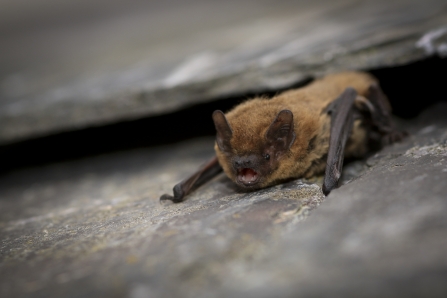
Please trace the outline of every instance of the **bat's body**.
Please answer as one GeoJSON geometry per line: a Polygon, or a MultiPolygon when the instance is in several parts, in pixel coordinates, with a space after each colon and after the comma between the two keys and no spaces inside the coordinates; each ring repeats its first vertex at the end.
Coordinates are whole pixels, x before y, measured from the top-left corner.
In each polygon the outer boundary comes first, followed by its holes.
{"type": "Polygon", "coordinates": [[[344,157],[364,155],[367,151],[370,138],[378,135],[388,141],[399,140],[403,135],[395,131],[391,124],[390,107],[375,78],[366,73],[358,72],[345,72],[327,76],[314,82],[303,88],[287,91],[271,99],[257,98],[247,101],[236,107],[225,115],[219,111],[214,111],[213,118],[217,132],[215,148],[218,162],[214,159],[190,178],[177,185],[174,189],[174,197],[164,195],[161,199],[167,199],[179,202],[195,186],[212,177],[222,168],[228,177],[244,189],[258,189],[279,183],[294,178],[308,178],[326,171],[323,190],[326,194],[336,186],[340,175],[344,157]]]}
{"type": "MultiPolygon", "coordinates": [[[[262,154],[259,149],[267,150],[264,137],[271,124],[280,111],[289,109],[293,114],[293,129],[295,133],[295,138],[288,151],[280,156],[278,164],[269,176],[262,180],[259,187],[265,187],[290,178],[311,177],[324,171],[329,144],[331,116],[323,110],[348,87],[353,87],[359,95],[366,96],[370,84],[376,82],[369,76],[362,73],[341,73],[318,80],[306,87],[285,92],[271,99],[253,99],[238,106],[225,115],[233,131],[233,136],[230,142],[233,149],[240,155],[262,154]]],[[[353,132],[348,142],[351,144],[345,149],[345,155],[353,155],[362,156],[366,151],[366,144],[367,138],[365,128],[360,125],[358,119],[353,132]]],[[[219,162],[226,174],[234,181],[235,175],[230,159],[234,156],[229,156],[216,144],[215,148],[219,162]]],[[[270,152],[270,161],[274,158],[270,152]]]]}

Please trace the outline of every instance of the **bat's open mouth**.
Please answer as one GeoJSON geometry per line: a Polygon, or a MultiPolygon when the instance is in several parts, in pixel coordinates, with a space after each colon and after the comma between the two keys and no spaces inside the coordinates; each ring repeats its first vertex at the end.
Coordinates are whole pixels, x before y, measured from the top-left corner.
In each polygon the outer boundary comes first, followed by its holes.
{"type": "Polygon", "coordinates": [[[238,178],[237,176],[238,181],[244,185],[245,186],[251,186],[255,185],[258,181],[259,176],[257,172],[250,168],[244,168],[239,170],[238,171],[238,178]]]}

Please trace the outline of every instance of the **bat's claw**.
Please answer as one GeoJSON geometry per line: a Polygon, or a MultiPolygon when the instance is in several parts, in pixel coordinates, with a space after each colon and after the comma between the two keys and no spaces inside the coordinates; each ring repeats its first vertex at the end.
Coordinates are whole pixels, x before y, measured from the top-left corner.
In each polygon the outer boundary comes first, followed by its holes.
{"type": "Polygon", "coordinates": [[[382,137],[382,145],[389,145],[395,143],[395,142],[399,142],[409,135],[408,134],[408,133],[404,131],[400,131],[394,130],[387,134],[382,137]]]}
{"type": "Polygon", "coordinates": [[[330,194],[331,189],[328,189],[326,185],[323,185],[322,187],[322,191],[325,196],[328,196],[329,192],[330,194]]]}

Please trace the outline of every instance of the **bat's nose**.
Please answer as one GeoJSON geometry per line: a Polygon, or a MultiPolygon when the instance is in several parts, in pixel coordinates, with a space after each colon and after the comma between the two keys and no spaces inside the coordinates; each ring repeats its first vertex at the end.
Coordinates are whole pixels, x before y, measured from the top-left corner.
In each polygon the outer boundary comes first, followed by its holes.
{"type": "Polygon", "coordinates": [[[241,161],[235,161],[235,164],[237,168],[245,167],[249,167],[251,165],[251,161],[249,160],[243,160],[241,161]]]}
{"type": "Polygon", "coordinates": [[[233,162],[233,164],[235,169],[247,168],[251,168],[255,166],[256,164],[255,159],[256,157],[252,155],[248,156],[246,156],[236,157],[233,162]]]}

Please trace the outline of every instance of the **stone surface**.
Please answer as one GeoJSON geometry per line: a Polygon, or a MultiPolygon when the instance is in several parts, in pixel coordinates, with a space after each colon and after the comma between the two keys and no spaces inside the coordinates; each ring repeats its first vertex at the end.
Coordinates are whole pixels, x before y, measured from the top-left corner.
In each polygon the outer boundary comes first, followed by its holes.
{"type": "Polygon", "coordinates": [[[447,259],[445,252],[447,244],[447,123],[445,102],[430,109],[405,126],[411,134],[405,141],[385,148],[364,162],[347,165],[348,182],[325,198],[318,185],[298,180],[256,192],[240,193],[223,174],[196,190],[183,204],[159,204],[158,197],[212,154],[212,139],[207,138],[188,141],[174,146],[134,150],[14,172],[0,178],[0,297],[11,297],[243,297],[446,297],[447,259]]]}
{"type": "Polygon", "coordinates": [[[59,132],[167,113],[194,104],[224,97],[281,88],[292,85],[308,77],[342,69],[367,69],[402,64],[429,56],[447,54],[446,37],[447,9],[443,0],[412,1],[404,0],[390,1],[386,0],[364,1],[353,0],[331,1],[252,0],[212,2],[199,0],[177,1],[62,1],[47,0],[25,1],[5,0],[0,5],[0,145],[59,132]]]}

